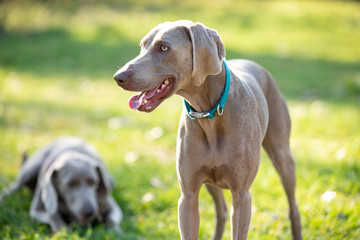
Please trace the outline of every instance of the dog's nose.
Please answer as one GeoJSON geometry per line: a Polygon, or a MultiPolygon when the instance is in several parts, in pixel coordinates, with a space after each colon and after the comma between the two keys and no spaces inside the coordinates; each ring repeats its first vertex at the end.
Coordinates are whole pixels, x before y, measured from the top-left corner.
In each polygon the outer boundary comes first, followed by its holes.
{"type": "Polygon", "coordinates": [[[84,218],[88,218],[92,217],[92,216],[95,212],[95,211],[94,207],[90,204],[85,204],[83,208],[82,209],[81,213],[84,218]]]}
{"type": "Polygon", "coordinates": [[[133,71],[132,70],[128,70],[122,71],[120,70],[116,72],[113,77],[114,79],[120,87],[122,87],[130,80],[131,76],[133,73],[133,71]]]}

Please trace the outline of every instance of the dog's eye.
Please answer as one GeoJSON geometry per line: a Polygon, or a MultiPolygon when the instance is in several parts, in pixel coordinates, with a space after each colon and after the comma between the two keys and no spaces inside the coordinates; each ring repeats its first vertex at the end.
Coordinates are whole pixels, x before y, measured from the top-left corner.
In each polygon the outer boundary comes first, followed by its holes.
{"type": "Polygon", "coordinates": [[[92,186],[96,184],[94,183],[96,183],[94,179],[87,179],[86,182],[88,186],[92,186]]]}
{"type": "Polygon", "coordinates": [[[163,45],[161,45],[160,50],[163,51],[167,51],[169,48],[167,46],[163,45]]]}
{"type": "Polygon", "coordinates": [[[75,180],[72,181],[70,181],[67,185],[69,186],[67,187],[74,188],[75,188],[79,186],[80,182],[75,180]]]}

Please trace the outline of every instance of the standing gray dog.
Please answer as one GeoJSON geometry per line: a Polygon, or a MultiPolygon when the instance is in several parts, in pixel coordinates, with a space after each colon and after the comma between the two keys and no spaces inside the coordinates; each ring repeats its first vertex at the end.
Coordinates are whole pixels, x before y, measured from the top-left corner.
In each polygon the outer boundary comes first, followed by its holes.
{"type": "Polygon", "coordinates": [[[24,162],[16,180],[9,188],[4,190],[0,195],[0,201],[6,196],[18,190],[25,185],[29,187],[35,193],[31,204],[30,213],[31,217],[39,221],[50,225],[53,232],[57,231],[62,227],[74,221],[84,224],[88,224],[97,219],[106,223],[108,227],[120,233],[122,231],[119,225],[122,219],[122,211],[111,195],[113,184],[112,180],[106,170],[105,166],[96,150],[82,139],[74,137],[64,137],[56,140],[44,147],[40,149],[32,156],[24,162]]]}
{"type": "Polygon", "coordinates": [[[301,239],[301,224],[295,198],[295,189],[296,181],[294,160],[289,149],[290,119],[286,104],[273,79],[267,71],[256,63],[245,60],[230,60],[226,65],[224,46],[217,32],[206,27],[202,24],[189,21],[165,22],[154,28],[142,39],[140,55],[129,62],[115,73],[114,78],[119,86],[130,91],[140,91],[140,93],[132,97],[129,102],[130,107],[140,111],[151,112],[163,101],[174,94],[184,97],[185,106],[180,122],[177,143],[177,170],[181,193],[178,205],[180,234],[182,239],[198,239],[199,223],[198,195],[201,186],[205,183],[215,202],[217,221],[214,239],[220,239],[224,230],[227,210],[221,188],[230,189],[233,199],[233,205],[231,213],[231,223],[232,239],[247,239],[251,214],[251,198],[249,189],[258,171],[262,144],[267,152],[280,176],[287,195],[290,208],[290,216],[293,238],[297,240],[301,239]]]}

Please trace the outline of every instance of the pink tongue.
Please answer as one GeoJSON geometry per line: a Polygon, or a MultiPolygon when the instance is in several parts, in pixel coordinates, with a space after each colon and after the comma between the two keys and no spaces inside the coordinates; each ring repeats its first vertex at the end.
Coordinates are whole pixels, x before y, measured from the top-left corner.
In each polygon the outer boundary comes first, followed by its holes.
{"type": "Polygon", "coordinates": [[[132,96],[129,100],[129,106],[130,108],[135,110],[139,109],[145,99],[149,99],[153,97],[155,95],[157,88],[155,88],[146,92],[142,92],[136,95],[132,96]]]}
{"type": "Polygon", "coordinates": [[[141,102],[140,99],[143,94],[142,92],[138,94],[133,96],[129,99],[129,107],[132,109],[136,110],[141,106],[141,102]]]}

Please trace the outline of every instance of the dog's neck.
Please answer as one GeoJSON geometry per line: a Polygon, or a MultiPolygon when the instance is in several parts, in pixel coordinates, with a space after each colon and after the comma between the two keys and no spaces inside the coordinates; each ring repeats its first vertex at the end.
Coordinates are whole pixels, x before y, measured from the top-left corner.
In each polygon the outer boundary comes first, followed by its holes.
{"type": "Polygon", "coordinates": [[[179,92],[178,94],[186,99],[194,109],[198,112],[207,112],[213,109],[216,105],[220,99],[225,87],[226,75],[224,66],[222,66],[222,71],[217,75],[208,75],[205,80],[203,84],[199,86],[192,86],[179,92]]]}

